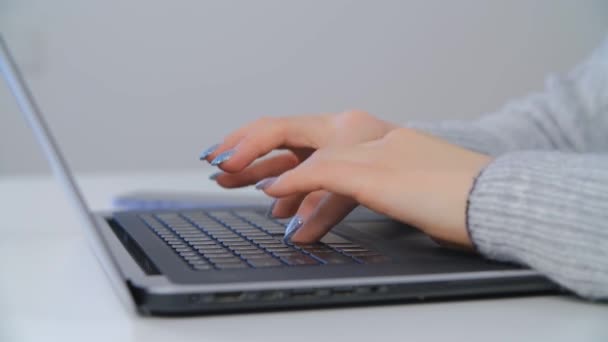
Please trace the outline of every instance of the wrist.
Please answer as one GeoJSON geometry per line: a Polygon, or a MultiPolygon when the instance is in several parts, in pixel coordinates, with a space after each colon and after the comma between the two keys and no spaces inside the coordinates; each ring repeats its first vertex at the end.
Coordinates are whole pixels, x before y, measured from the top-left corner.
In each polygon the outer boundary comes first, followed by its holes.
{"type": "Polygon", "coordinates": [[[442,244],[451,247],[463,248],[469,250],[474,250],[475,247],[470,234],[468,224],[469,199],[471,194],[482,171],[493,160],[489,156],[473,152],[466,150],[467,156],[461,154],[462,162],[459,167],[454,170],[448,178],[449,180],[442,185],[446,191],[441,191],[444,195],[438,208],[441,212],[437,214],[437,220],[431,220],[431,226],[427,228],[429,235],[442,244]]]}

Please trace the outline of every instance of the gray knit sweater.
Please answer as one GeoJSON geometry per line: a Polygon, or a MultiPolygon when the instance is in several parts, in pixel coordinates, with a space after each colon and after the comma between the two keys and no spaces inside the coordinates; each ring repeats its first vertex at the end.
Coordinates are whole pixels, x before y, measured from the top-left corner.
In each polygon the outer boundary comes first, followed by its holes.
{"type": "Polygon", "coordinates": [[[563,77],[549,77],[545,91],[508,104],[497,112],[486,115],[472,122],[412,123],[407,125],[432,134],[464,147],[494,156],[495,160],[480,173],[470,194],[467,216],[470,235],[479,252],[490,258],[528,265],[565,287],[582,296],[594,299],[608,299],[608,38],[587,60],[563,77]]]}

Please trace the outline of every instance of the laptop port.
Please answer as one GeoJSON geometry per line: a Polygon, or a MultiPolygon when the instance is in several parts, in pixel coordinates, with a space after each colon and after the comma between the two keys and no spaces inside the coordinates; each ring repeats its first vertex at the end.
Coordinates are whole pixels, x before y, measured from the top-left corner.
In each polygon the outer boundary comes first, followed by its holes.
{"type": "Polygon", "coordinates": [[[290,295],[292,299],[308,299],[322,297],[329,295],[329,290],[323,289],[295,289],[293,290],[292,290],[290,295]]]}
{"type": "Polygon", "coordinates": [[[332,295],[335,296],[347,296],[352,295],[355,291],[356,290],[352,287],[336,287],[332,289],[332,295]]]}
{"type": "Polygon", "coordinates": [[[389,287],[386,285],[381,285],[379,286],[372,286],[370,289],[371,292],[374,293],[386,293],[389,291],[389,287]]]}
{"type": "Polygon", "coordinates": [[[357,287],[354,289],[354,293],[356,294],[363,295],[371,293],[371,288],[369,287],[357,287]]]}
{"type": "Polygon", "coordinates": [[[286,292],[281,290],[276,290],[278,291],[270,291],[264,292],[259,295],[259,299],[261,300],[268,301],[272,301],[284,299],[286,296],[286,292]]]}
{"type": "Polygon", "coordinates": [[[214,294],[214,301],[220,303],[231,303],[238,302],[242,301],[245,297],[244,293],[242,292],[225,292],[223,293],[218,293],[214,294]]]}
{"type": "Polygon", "coordinates": [[[291,291],[291,293],[290,297],[293,299],[308,299],[314,297],[315,297],[316,291],[313,289],[295,289],[291,291]]]}

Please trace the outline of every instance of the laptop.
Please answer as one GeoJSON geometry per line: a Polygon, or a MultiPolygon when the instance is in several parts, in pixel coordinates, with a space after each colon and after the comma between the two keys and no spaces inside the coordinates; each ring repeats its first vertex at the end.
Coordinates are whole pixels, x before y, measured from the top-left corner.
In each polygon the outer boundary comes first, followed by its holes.
{"type": "Polygon", "coordinates": [[[515,265],[493,262],[475,254],[443,248],[415,229],[384,217],[363,211],[347,217],[318,243],[302,245],[283,242],[286,221],[267,217],[265,204],[232,205],[178,210],[166,209],[96,213],[89,210],[65,160],[4,42],[0,36],[0,70],[39,143],[56,177],[61,183],[81,220],[83,232],[120,298],[134,311],[142,315],[172,316],[231,312],[407,302],[476,297],[538,294],[559,291],[558,286],[533,270],[515,265]]]}

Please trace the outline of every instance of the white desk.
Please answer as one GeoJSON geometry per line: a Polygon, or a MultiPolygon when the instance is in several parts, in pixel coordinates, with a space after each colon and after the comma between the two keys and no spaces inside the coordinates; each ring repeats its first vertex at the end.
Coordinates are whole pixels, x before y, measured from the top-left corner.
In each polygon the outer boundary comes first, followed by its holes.
{"type": "MultiPolygon", "coordinates": [[[[286,341],[322,341],[326,340],[369,341],[389,339],[403,341],[462,341],[530,340],[535,341],[608,341],[608,305],[592,304],[574,298],[555,296],[366,307],[362,308],[334,309],[173,319],[143,318],[131,315],[114,295],[108,281],[80,233],[76,218],[60,188],[51,177],[0,177],[0,205],[2,216],[0,227],[0,341],[286,341]]],[[[80,180],[90,204],[95,210],[109,209],[112,194],[139,189],[223,191],[205,178],[211,169],[195,172],[147,173],[85,175],[80,180]]]]}

